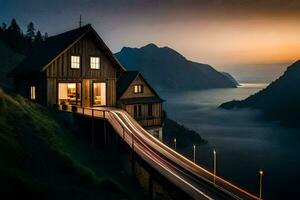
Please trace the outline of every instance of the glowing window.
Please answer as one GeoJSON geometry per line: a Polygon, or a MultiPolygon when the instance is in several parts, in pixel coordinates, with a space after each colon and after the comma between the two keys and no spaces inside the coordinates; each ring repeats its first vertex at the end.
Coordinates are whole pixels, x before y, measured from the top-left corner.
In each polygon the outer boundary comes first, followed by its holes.
{"type": "Polygon", "coordinates": [[[143,93],[143,85],[134,85],[134,93],[143,93]]]}
{"type": "Polygon", "coordinates": [[[36,87],[35,86],[31,86],[30,89],[30,99],[32,100],[36,100],[36,87]]]}
{"type": "Polygon", "coordinates": [[[93,69],[100,69],[100,58],[98,57],[90,57],[90,68],[93,69]]]}
{"type": "Polygon", "coordinates": [[[80,105],[81,103],[81,84],[79,83],[59,83],[58,86],[58,104],[63,105],[80,105]]]}
{"type": "Polygon", "coordinates": [[[71,68],[74,69],[79,69],[80,67],[80,56],[71,56],[71,68]]]}

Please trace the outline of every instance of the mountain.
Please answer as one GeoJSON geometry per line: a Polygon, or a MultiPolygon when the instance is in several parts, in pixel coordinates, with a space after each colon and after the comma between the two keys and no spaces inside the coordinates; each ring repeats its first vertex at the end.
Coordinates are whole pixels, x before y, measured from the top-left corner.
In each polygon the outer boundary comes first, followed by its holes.
{"type": "Polygon", "coordinates": [[[236,86],[240,86],[240,85],[236,79],[229,73],[225,72],[223,72],[221,73],[230,79],[230,80],[236,84],[236,86]]]}
{"type": "Polygon", "coordinates": [[[299,60],[287,68],[287,69],[283,75],[275,81],[271,83],[268,87],[249,97],[244,100],[240,101],[236,101],[234,100],[223,104],[219,107],[226,109],[241,108],[247,108],[258,109],[264,112],[267,117],[277,120],[281,120],[285,123],[292,125],[299,126],[300,108],[300,60],[299,60]]]}
{"type": "Polygon", "coordinates": [[[160,48],[153,44],[149,44],[140,48],[133,48],[125,47],[119,52],[115,54],[116,58],[129,70],[139,70],[148,81],[158,90],[190,90],[197,89],[220,88],[233,88],[237,86],[232,80],[223,74],[217,71],[209,65],[193,62],[188,60],[183,56],[171,48],[166,47],[160,48]]]}

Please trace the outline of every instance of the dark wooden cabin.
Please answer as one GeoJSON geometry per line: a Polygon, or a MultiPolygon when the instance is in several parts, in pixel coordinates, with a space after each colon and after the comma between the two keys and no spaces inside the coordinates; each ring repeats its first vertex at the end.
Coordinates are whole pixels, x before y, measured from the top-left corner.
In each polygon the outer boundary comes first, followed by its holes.
{"type": "Polygon", "coordinates": [[[158,138],[162,139],[162,105],[163,101],[157,93],[145,79],[138,71],[127,71],[123,72],[117,82],[117,98],[118,106],[125,110],[132,116],[144,127],[150,132],[158,138]]]}
{"type": "Polygon", "coordinates": [[[11,75],[14,79],[16,91],[26,97],[43,105],[50,106],[54,104],[76,105],[85,107],[92,106],[116,106],[116,89],[117,75],[126,70],[115,58],[110,50],[92,27],[91,25],[87,25],[55,36],[50,37],[44,42],[33,50],[32,54],[28,57],[12,71],[11,75]]]}

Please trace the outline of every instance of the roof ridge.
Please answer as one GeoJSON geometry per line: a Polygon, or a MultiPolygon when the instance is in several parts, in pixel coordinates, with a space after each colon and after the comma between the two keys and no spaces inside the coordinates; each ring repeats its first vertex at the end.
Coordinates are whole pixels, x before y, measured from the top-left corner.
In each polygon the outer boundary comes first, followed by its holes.
{"type": "Polygon", "coordinates": [[[30,55],[25,58],[19,65],[14,68],[10,74],[12,77],[29,75],[33,73],[39,73],[47,68],[51,62],[55,59],[66,50],[67,50],[77,41],[82,38],[85,34],[90,33],[95,35],[94,39],[98,44],[112,63],[117,67],[118,67],[125,71],[125,69],[114,56],[109,48],[105,43],[100,37],[98,33],[94,30],[91,24],[87,24],[87,25],[65,32],[50,37],[44,42],[40,45],[33,49],[30,55]]]}
{"type": "Polygon", "coordinates": [[[63,35],[73,32],[78,31],[82,29],[85,30],[85,29],[87,30],[93,27],[92,26],[91,24],[86,24],[86,25],[73,29],[60,33],[59,33],[55,35],[49,36],[47,39],[47,40],[50,39],[63,35]]]}

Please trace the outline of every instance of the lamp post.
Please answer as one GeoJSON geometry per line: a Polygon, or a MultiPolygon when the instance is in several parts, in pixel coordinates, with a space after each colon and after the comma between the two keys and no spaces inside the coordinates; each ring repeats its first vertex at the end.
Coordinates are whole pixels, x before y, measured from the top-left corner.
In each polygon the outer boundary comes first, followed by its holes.
{"type": "Polygon", "coordinates": [[[176,147],[177,145],[176,144],[177,142],[175,137],[174,140],[174,147],[176,151],[176,147]]]}
{"type": "Polygon", "coordinates": [[[196,156],[196,147],[197,146],[193,145],[193,160],[195,164],[196,156]]]}
{"type": "Polygon", "coordinates": [[[260,178],[259,187],[259,198],[262,199],[262,185],[263,177],[264,173],[263,170],[260,170],[259,173],[260,178]]]}
{"type": "Polygon", "coordinates": [[[216,163],[217,165],[216,160],[216,155],[217,157],[216,152],[214,148],[213,152],[214,156],[214,166],[213,164],[214,172],[214,179],[213,180],[215,185],[216,175],[216,163]]]}

